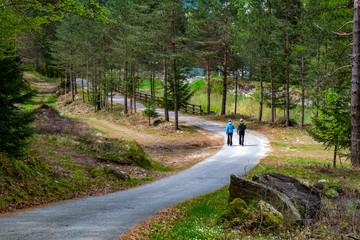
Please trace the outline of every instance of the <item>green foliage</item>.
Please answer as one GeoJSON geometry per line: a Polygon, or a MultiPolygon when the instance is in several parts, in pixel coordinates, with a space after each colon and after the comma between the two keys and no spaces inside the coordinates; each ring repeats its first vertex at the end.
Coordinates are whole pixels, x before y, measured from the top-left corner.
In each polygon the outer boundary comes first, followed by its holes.
{"type": "MultiPolygon", "coordinates": [[[[195,93],[195,91],[191,89],[190,85],[186,82],[186,78],[182,71],[178,68],[176,72],[177,74],[177,80],[178,86],[177,90],[178,102],[178,108],[180,109],[186,106],[190,101],[192,97],[195,93]]],[[[174,99],[174,88],[173,73],[169,73],[167,85],[163,87],[165,87],[165,91],[167,91],[167,99],[162,98],[161,101],[161,105],[162,105],[169,110],[174,110],[175,106],[173,105],[175,104],[174,99]]]]}
{"type": "Polygon", "coordinates": [[[9,57],[0,59],[0,103],[1,101],[0,110],[0,152],[6,152],[11,155],[18,155],[22,154],[22,151],[27,144],[27,139],[32,135],[33,131],[29,124],[33,121],[33,117],[32,113],[19,108],[19,104],[23,103],[30,99],[34,93],[26,81],[22,77],[20,66],[20,57],[9,56],[9,57]]]}
{"type": "Polygon", "coordinates": [[[325,99],[323,104],[318,107],[318,115],[313,117],[314,127],[308,131],[314,138],[316,140],[323,143],[327,149],[333,146],[337,146],[341,148],[348,149],[351,144],[351,129],[350,110],[350,106],[342,101],[336,93],[329,90],[325,92],[325,99]]]}
{"type": "Polygon", "coordinates": [[[204,80],[200,79],[201,80],[196,80],[191,83],[190,85],[191,89],[197,92],[197,93],[205,90],[206,84],[204,80]]]}
{"type": "Polygon", "coordinates": [[[148,117],[149,121],[149,127],[151,124],[151,118],[154,118],[158,116],[158,113],[156,111],[156,107],[155,103],[150,100],[147,101],[143,103],[146,108],[146,109],[142,111],[142,115],[146,117],[148,117]]]}

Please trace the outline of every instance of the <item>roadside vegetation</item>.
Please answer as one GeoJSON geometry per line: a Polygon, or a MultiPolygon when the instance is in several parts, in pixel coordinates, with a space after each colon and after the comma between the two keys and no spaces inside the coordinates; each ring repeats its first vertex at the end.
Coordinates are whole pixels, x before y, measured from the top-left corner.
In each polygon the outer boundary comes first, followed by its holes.
{"type": "Polygon", "coordinates": [[[29,111],[33,111],[35,119],[33,126],[35,133],[28,141],[28,146],[22,157],[18,157],[0,153],[0,213],[5,213],[38,205],[63,200],[104,194],[132,187],[154,179],[159,176],[159,172],[173,171],[173,169],[153,160],[137,142],[99,136],[97,129],[92,129],[81,121],[61,115],[57,109],[65,106],[57,105],[57,83],[51,85],[31,74],[27,73],[26,77],[31,81],[38,94],[21,105],[29,111]]]}
{"type": "Polygon", "coordinates": [[[244,176],[250,180],[254,175],[269,172],[274,172],[293,177],[307,185],[316,185],[319,180],[326,180],[328,184],[322,189],[322,207],[317,217],[306,227],[292,230],[282,228],[278,231],[270,233],[256,227],[258,223],[246,223],[242,225],[235,225],[231,222],[221,224],[217,221],[228,205],[229,192],[227,186],[215,192],[182,202],[160,212],[141,225],[134,228],[126,235],[122,239],[234,239],[358,239],[360,228],[357,218],[360,212],[360,204],[359,183],[360,173],[359,169],[353,169],[349,160],[341,159],[337,169],[332,167],[332,149],[325,151],[323,146],[312,139],[306,131],[295,128],[281,128],[265,126],[249,122],[250,129],[258,128],[257,131],[266,135],[270,139],[272,152],[266,157],[253,169],[244,176]],[[332,195],[334,190],[341,196],[336,197],[332,195]],[[348,201],[350,197],[354,201],[348,201]]]}

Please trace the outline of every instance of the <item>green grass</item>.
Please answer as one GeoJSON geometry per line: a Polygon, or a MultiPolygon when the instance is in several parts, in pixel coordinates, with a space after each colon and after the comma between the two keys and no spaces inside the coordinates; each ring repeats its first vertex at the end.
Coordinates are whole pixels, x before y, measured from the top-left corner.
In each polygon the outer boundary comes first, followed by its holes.
{"type": "Polygon", "coordinates": [[[60,84],[60,78],[55,79],[53,78],[47,77],[41,74],[34,71],[25,71],[25,72],[32,74],[37,77],[41,79],[46,81],[47,83],[54,84],[60,84]]]}
{"type": "MultiPolygon", "coordinates": [[[[244,96],[238,93],[236,112],[244,116],[257,119],[259,114],[260,105],[258,99],[258,92],[256,92],[251,96],[244,96]]],[[[219,115],[221,111],[222,101],[222,77],[216,76],[211,76],[211,88],[210,104],[211,102],[210,110],[219,115]]],[[[207,83],[203,80],[196,80],[190,84],[191,89],[197,91],[189,102],[193,104],[201,105],[203,110],[207,110],[207,83]]],[[[233,89],[227,93],[226,114],[231,114],[235,112],[235,96],[233,89]]],[[[297,105],[295,108],[290,110],[290,117],[298,123],[301,123],[301,106],[297,105]]],[[[271,108],[265,104],[263,106],[263,114],[262,121],[271,121],[271,108]]],[[[258,86],[258,82],[238,79],[239,85],[250,85],[254,87],[258,86]]],[[[310,123],[313,110],[306,108],[305,111],[305,124],[310,123]]],[[[140,83],[140,89],[141,89],[148,93],[150,88],[149,84],[149,80],[145,80],[140,83]]],[[[162,85],[161,81],[156,81],[156,95],[161,97],[163,93],[162,85]]],[[[284,116],[284,109],[277,109],[275,114],[278,118],[284,116]]],[[[228,81],[234,84],[235,80],[233,77],[229,77],[228,81]]]]}
{"type": "Polygon", "coordinates": [[[154,229],[145,234],[152,239],[223,239],[224,233],[223,227],[216,224],[217,219],[225,209],[227,205],[228,193],[227,188],[223,188],[213,193],[209,194],[181,203],[176,207],[183,217],[177,219],[170,228],[165,221],[154,224],[154,229]]]}
{"type": "MultiPolygon", "coordinates": [[[[341,169],[334,169],[328,164],[331,163],[331,154],[323,149],[320,144],[308,143],[309,138],[305,136],[307,132],[303,131],[289,129],[288,131],[282,131],[278,133],[278,137],[276,142],[272,142],[272,147],[276,150],[281,151],[285,150],[286,154],[277,154],[281,156],[275,156],[271,155],[266,157],[248,173],[244,177],[251,179],[254,175],[261,174],[268,172],[274,172],[293,177],[308,185],[315,184],[318,180],[323,179],[329,181],[329,186],[340,189],[344,186],[355,187],[359,188],[359,171],[352,169],[348,163],[344,163],[341,169]],[[312,157],[302,157],[302,155],[307,154],[311,156],[310,151],[317,152],[312,157]],[[330,157],[330,160],[323,155],[330,157]]],[[[250,237],[251,233],[243,233],[235,231],[232,228],[216,222],[217,219],[225,209],[228,204],[228,199],[229,193],[227,186],[217,191],[186,201],[173,207],[173,212],[178,213],[175,220],[163,220],[160,222],[152,222],[149,231],[142,233],[152,239],[282,239],[282,235],[278,236],[267,236],[255,235],[250,237]]],[[[288,239],[290,232],[278,234],[285,234],[284,239],[288,239]]],[[[332,226],[324,226],[330,230],[332,226]]]]}
{"type": "MultiPolygon", "coordinates": [[[[141,89],[148,89],[152,88],[150,86],[150,80],[142,80],[141,82],[140,80],[139,87],[141,89]]],[[[155,80],[155,89],[159,89],[162,88],[162,81],[158,80],[155,80]]]]}

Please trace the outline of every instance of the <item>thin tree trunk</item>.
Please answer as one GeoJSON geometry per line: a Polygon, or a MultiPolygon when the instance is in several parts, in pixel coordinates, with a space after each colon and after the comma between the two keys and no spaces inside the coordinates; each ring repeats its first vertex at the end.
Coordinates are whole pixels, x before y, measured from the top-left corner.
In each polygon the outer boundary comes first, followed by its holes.
{"type": "Polygon", "coordinates": [[[211,104],[210,100],[211,102],[211,90],[210,77],[209,60],[206,60],[206,66],[207,82],[207,114],[210,114],[211,109],[211,105],[209,104],[211,104]]]}
{"type": "Polygon", "coordinates": [[[151,99],[153,102],[155,98],[154,93],[154,82],[153,84],[154,80],[154,75],[153,71],[151,71],[150,84],[150,91],[151,89],[150,93],[151,95],[151,99]]]}
{"type": "MultiPolygon", "coordinates": [[[[176,66],[177,68],[175,54],[176,53],[175,42],[175,14],[173,9],[172,11],[172,44],[173,62],[173,75],[174,81],[173,79],[174,85],[174,103],[175,121],[175,130],[177,130],[179,129],[178,122],[178,86],[176,74],[176,66]]],[[[174,1],[175,3],[175,0],[174,1]]]]}
{"type": "Polygon", "coordinates": [[[352,65],[351,93],[351,123],[352,127],[351,136],[351,147],[352,165],[356,167],[360,167],[360,0],[354,0],[354,6],[353,29],[353,42],[352,65]]]}
{"type": "Polygon", "coordinates": [[[271,65],[269,68],[270,79],[271,83],[271,122],[274,123],[275,121],[275,110],[276,112],[275,105],[275,94],[274,83],[273,70],[271,65]]]}
{"type": "Polygon", "coordinates": [[[225,42],[224,47],[224,54],[223,65],[224,69],[223,70],[223,87],[222,100],[222,104],[221,115],[225,115],[226,113],[226,105],[227,87],[227,46],[225,42]]]}
{"type": "Polygon", "coordinates": [[[90,94],[89,90],[90,92],[89,85],[90,80],[89,77],[89,64],[87,59],[86,68],[86,88],[87,86],[86,90],[88,97],[88,103],[90,100],[90,94]]]}
{"type": "Polygon", "coordinates": [[[336,168],[336,160],[337,156],[338,146],[336,145],[335,144],[334,149],[333,163],[333,167],[336,168]]]}
{"type": "Polygon", "coordinates": [[[263,109],[263,69],[261,65],[260,70],[260,101],[259,116],[259,121],[262,121],[263,109]]]}
{"type": "MultiPolygon", "coordinates": [[[[304,81],[305,73],[305,61],[304,52],[302,52],[301,59],[301,84],[302,88],[301,101],[301,122],[300,127],[302,130],[304,126],[305,112],[305,85],[304,81]]],[[[304,34],[302,30],[301,33],[301,45],[304,46],[305,42],[304,38],[304,34]]],[[[301,12],[301,24],[303,24],[303,15],[301,12]]]]}
{"type": "Polygon", "coordinates": [[[289,22],[287,19],[286,34],[286,45],[285,49],[286,55],[286,108],[285,115],[286,123],[286,127],[289,127],[290,123],[290,88],[289,90],[290,86],[290,58],[289,39],[289,32],[288,34],[289,28],[289,22]]]}
{"type": "MultiPolygon", "coordinates": [[[[302,86],[301,103],[301,109],[302,107],[301,114],[301,123],[300,127],[302,130],[304,126],[305,112],[305,85],[304,81],[305,73],[305,62],[304,53],[302,53],[301,60],[301,80],[302,86]]],[[[303,35],[302,33],[302,44],[304,44],[304,40],[303,35]]]]}
{"type": "Polygon", "coordinates": [[[84,76],[83,78],[84,73],[84,69],[82,66],[82,72],[81,81],[82,87],[81,85],[82,91],[82,97],[83,103],[85,103],[85,99],[84,88],[84,76]]]}
{"type": "Polygon", "coordinates": [[[77,88],[76,78],[76,74],[73,75],[73,81],[74,85],[75,97],[78,93],[77,88]]]}
{"type": "Polygon", "coordinates": [[[238,70],[236,70],[235,78],[236,82],[235,87],[235,104],[234,113],[237,114],[237,104],[238,88],[238,70]]]}
{"type": "MultiPolygon", "coordinates": [[[[169,112],[167,104],[167,90],[168,92],[167,85],[167,61],[166,57],[164,57],[163,62],[163,66],[164,82],[164,102],[166,103],[164,107],[165,107],[164,111],[165,117],[165,121],[169,121],[169,112]]],[[[165,12],[163,9],[161,12],[163,18],[162,19],[162,26],[164,26],[166,21],[165,17],[165,12]]],[[[163,52],[164,56],[166,56],[166,50],[165,43],[163,47],[163,52]]],[[[166,39],[165,36],[164,39],[166,39]]]]}
{"type": "Polygon", "coordinates": [[[99,66],[98,79],[97,77],[98,82],[97,83],[98,89],[97,94],[98,92],[97,99],[97,105],[98,111],[101,110],[101,106],[102,98],[101,94],[102,88],[101,83],[102,79],[101,74],[101,61],[99,62],[99,66]]]}
{"type": "Polygon", "coordinates": [[[75,95],[73,81],[72,68],[72,64],[70,64],[70,84],[72,96],[72,99],[73,103],[75,99],[75,95]]]}
{"type": "MultiPolygon", "coordinates": [[[[167,62],[165,57],[163,63],[164,64],[163,68],[164,76],[164,98],[165,104],[166,102],[167,103],[167,62]]],[[[169,121],[169,111],[167,105],[168,104],[166,104],[165,107],[165,121],[169,121]]],[[[165,50],[164,51],[165,53],[165,50]]]]}
{"type": "Polygon", "coordinates": [[[94,109],[95,113],[97,109],[96,108],[97,97],[96,80],[97,75],[96,62],[94,58],[94,66],[92,76],[92,100],[94,107],[94,109]]]}
{"type": "Polygon", "coordinates": [[[124,113],[126,114],[128,113],[127,98],[127,79],[128,75],[127,77],[128,73],[128,63],[126,60],[125,65],[124,80],[124,113]]]}
{"type": "Polygon", "coordinates": [[[67,101],[67,63],[65,66],[65,104],[67,101]]]}
{"type": "Polygon", "coordinates": [[[132,55],[132,71],[131,69],[132,75],[132,80],[133,92],[132,90],[133,94],[133,101],[134,109],[134,113],[136,113],[136,90],[135,75],[135,68],[134,53],[132,53],[133,57],[132,55]]]}
{"type": "Polygon", "coordinates": [[[110,95],[111,100],[111,104],[110,107],[112,112],[113,110],[113,70],[111,66],[110,73],[110,79],[111,93],[110,91],[111,97],[110,95]]]}

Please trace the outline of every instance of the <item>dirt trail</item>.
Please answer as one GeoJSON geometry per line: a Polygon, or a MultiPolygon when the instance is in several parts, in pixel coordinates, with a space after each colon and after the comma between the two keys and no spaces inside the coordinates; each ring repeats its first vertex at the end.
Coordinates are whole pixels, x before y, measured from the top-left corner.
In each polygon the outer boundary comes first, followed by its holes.
{"type": "Polygon", "coordinates": [[[196,132],[181,132],[177,134],[163,134],[161,131],[150,133],[145,130],[132,127],[119,123],[115,123],[106,119],[90,118],[92,119],[85,122],[92,127],[105,132],[107,137],[128,140],[136,140],[152,158],[157,160],[170,167],[181,168],[188,167],[215,154],[223,145],[223,137],[220,135],[200,129],[196,129],[196,132]]]}

